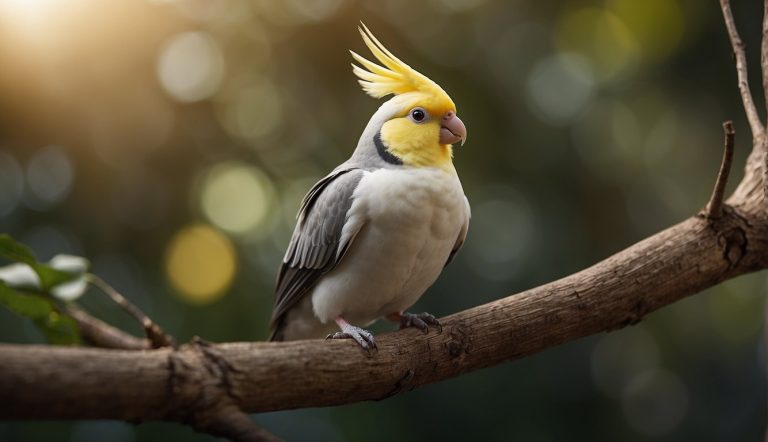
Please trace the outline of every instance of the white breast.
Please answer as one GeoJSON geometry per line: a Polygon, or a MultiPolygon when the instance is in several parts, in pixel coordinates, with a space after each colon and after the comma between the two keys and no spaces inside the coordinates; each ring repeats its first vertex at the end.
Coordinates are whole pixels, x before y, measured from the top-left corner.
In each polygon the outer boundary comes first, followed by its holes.
{"type": "Polygon", "coordinates": [[[347,218],[364,222],[364,226],[353,242],[342,262],[331,272],[323,277],[311,293],[312,310],[319,322],[326,323],[340,316],[357,325],[365,325],[384,315],[404,310],[411,306],[438,277],[463,227],[469,221],[469,207],[459,180],[454,171],[429,168],[379,169],[365,174],[353,196],[354,201],[347,218]]]}

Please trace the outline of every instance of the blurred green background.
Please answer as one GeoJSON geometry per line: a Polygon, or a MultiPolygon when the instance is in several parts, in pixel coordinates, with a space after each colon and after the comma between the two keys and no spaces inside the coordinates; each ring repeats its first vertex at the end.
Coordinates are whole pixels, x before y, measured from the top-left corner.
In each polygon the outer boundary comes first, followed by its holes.
{"type": "MultiPolygon", "coordinates": [[[[449,0],[368,2],[311,0],[0,0],[0,230],[30,245],[43,260],[63,252],[90,257],[94,269],[182,341],[197,335],[216,342],[265,339],[275,273],[289,238],[300,199],[311,184],[349,156],[365,124],[380,103],[362,93],[351,72],[348,48],[366,54],[356,29],[360,19],[398,56],[442,85],[451,94],[469,131],[469,143],[456,150],[455,163],[474,211],[466,247],[415,309],[445,315],[550,281],[583,268],[699,210],[708,199],[721,156],[721,122],[734,118],[737,131],[736,183],[750,144],[718,2],[697,0],[449,0]]],[[[651,315],[635,327],[583,339],[522,360],[479,371],[380,402],[262,414],[254,419],[287,440],[519,440],[526,441],[761,440],[766,426],[766,374],[763,323],[765,275],[741,277],[651,315]]],[[[0,441],[83,441],[210,440],[179,425],[155,423],[134,425],[118,422],[1,422],[0,441]]],[[[759,89],[760,2],[737,2],[735,14],[752,62],[753,84],[759,89]]],[[[39,344],[44,338],[26,321],[0,309],[0,341],[39,344]]],[[[81,303],[95,315],[135,333],[140,331],[126,316],[97,293],[88,292],[81,303]]]]}

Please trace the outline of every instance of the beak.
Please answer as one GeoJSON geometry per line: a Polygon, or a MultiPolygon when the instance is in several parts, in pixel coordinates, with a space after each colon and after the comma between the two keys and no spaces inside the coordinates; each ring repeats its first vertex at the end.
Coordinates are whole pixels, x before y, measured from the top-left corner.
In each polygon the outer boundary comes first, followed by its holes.
{"type": "Polygon", "coordinates": [[[465,143],[467,136],[466,127],[458,116],[452,111],[448,111],[442,118],[441,123],[439,144],[444,145],[453,144],[461,141],[461,146],[465,143]]]}

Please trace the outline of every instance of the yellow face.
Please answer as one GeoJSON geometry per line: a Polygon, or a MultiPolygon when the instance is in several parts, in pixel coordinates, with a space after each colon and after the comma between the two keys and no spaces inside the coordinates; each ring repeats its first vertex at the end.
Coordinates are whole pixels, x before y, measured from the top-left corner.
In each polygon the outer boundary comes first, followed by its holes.
{"type": "Polygon", "coordinates": [[[456,115],[456,107],[452,100],[441,87],[400,60],[380,43],[364,25],[359,30],[366,45],[374,56],[381,64],[377,64],[352,51],[352,56],[361,66],[353,65],[353,70],[365,92],[376,98],[381,98],[391,94],[395,96],[387,103],[393,103],[402,112],[383,124],[380,130],[380,139],[387,151],[398,158],[404,166],[421,167],[433,167],[452,169],[452,143],[460,142],[463,144],[466,139],[466,127],[456,115]]]}
{"type": "Polygon", "coordinates": [[[441,119],[449,111],[456,113],[454,109],[444,105],[419,106],[418,102],[402,110],[402,114],[384,123],[380,132],[381,138],[388,151],[401,159],[406,166],[452,168],[452,159],[453,153],[451,144],[440,144],[441,119]]]}

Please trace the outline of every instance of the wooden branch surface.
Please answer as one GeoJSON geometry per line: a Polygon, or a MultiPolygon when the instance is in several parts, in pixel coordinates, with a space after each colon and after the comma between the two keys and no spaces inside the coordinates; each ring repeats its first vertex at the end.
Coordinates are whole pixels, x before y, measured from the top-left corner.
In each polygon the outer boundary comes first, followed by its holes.
{"type": "Polygon", "coordinates": [[[216,354],[206,355],[199,345],[184,345],[179,350],[167,349],[135,351],[39,346],[0,345],[0,398],[0,419],[120,419],[134,421],[157,419],[187,421],[210,408],[210,404],[228,398],[246,413],[341,404],[365,400],[378,399],[515,358],[519,358],[591,334],[635,324],[648,313],[732,277],[767,267],[768,227],[752,225],[747,214],[724,205],[724,215],[716,220],[697,215],[581,272],[546,285],[446,317],[442,333],[432,332],[425,336],[415,329],[379,336],[379,352],[370,358],[351,341],[302,341],[282,343],[230,343],[203,347],[216,354]],[[60,391],[77,391],[72,395],[62,395],[60,391]]]}
{"type": "Polygon", "coordinates": [[[83,310],[72,303],[66,307],[66,313],[74,319],[77,323],[84,341],[96,347],[132,350],[138,350],[151,348],[150,340],[138,338],[112,326],[98,319],[93,317],[83,310]]]}

